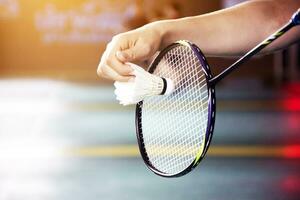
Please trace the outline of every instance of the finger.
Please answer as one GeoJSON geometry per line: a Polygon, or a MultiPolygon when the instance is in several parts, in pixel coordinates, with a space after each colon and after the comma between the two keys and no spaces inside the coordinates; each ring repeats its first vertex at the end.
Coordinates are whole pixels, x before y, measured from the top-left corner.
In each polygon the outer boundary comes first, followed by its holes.
{"type": "Polygon", "coordinates": [[[111,58],[107,59],[106,64],[107,65],[109,66],[115,71],[119,74],[123,76],[127,76],[131,75],[131,74],[133,71],[132,67],[131,67],[128,65],[119,61],[114,55],[113,58],[111,58]]]}
{"type": "Polygon", "coordinates": [[[116,52],[116,56],[121,62],[125,62],[140,61],[144,60],[151,56],[150,54],[151,50],[148,45],[145,44],[141,45],[137,44],[137,45],[133,47],[122,51],[118,51],[116,52]]]}
{"type": "Polygon", "coordinates": [[[123,76],[128,76],[133,71],[132,68],[127,65],[123,63],[118,59],[116,57],[116,51],[115,46],[116,48],[116,42],[113,42],[113,41],[109,43],[108,44],[105,51],[106,52],[104,52],[99,65],[100,67],[108,65],[109,66],[113,69],[119,74],[123,76]]]}
{"type": "Polygon", "coordinates": [[[108,78],[104,73],[102,69],[103,68],[105,67],[105,61],[107,58],[108,53],[107,48],[103,53],[100,60],[97,70],[97,74],[99,77],[108,78]]]}
{"type": "Polygon", "coordinates": [[[102,58],[102,59],[99,65],[97,70],[97,74],[101,77],[103,77],[107,78],[108,76],[103,72],[102,68],[106,68],[108,66],[113,66],[109,68],[111,68],[120,75],[123,76],[128,76],[132,75],[133,69],[129,65],[125,64],[122,63],[115,58],[116,59],[106,59],[108,60],[104,61],[105,58],[102,58]]]}
{"type": "Polygon", "coordinates": [[[111,68],[110,66],[106,65],[102,67],[101,68],[100,76],[101,76],[108,79],[116,81],[125,82],[129,81],[132,77],[133,76],[125,76],[121,75],[111,68]]]}

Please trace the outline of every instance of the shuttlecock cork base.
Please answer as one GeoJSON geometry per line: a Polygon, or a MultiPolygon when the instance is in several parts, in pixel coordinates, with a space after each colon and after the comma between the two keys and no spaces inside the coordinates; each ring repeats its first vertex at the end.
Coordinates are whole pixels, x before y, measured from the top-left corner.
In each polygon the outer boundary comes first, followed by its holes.
{"type": "Polygon", "coordinates": [[[135,104],[141,101],[147,97],[157,95],[169,95],[173,92],[174,88],[174,84],[172,80],[165,78],[159,77],[149,73],[139,66],[132,63],[126,63],[133,68],[133,73],[134,77],[127,82],[120,82],[118,81],[114,82],[116,99],[123,105],[128,105],[135,104]]]}

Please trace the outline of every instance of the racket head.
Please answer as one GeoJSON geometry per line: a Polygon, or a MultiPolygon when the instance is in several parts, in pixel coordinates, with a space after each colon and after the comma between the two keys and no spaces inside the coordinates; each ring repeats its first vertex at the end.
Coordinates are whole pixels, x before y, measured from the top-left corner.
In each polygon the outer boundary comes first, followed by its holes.
{"type": "Polygon", "coordinates": [[[149,72],[165,78],[169,78],[173,80],[175,84],[175,91],[169,96],[157,96],[147,98],[140,102],[136,106],[136,132],[140,153],[147,167],[156,174],[165,177],[178,177],[188,173],[197,166],[205,155],[207,151],[211,141],[214,128],[216,104],[214,85],[210,84],[209,81],[212,77],[210,69],[205,57],[198,46],[188,41],[177,41],[167,47],[158,54],[151,64],[148,70],[149,72]],[[182,103],[180,97],[184,98],[189,96],[192,90],[189,86],[189,82],[193,85],[201,86],[201,94],[204,86],[207,92],[203,100],[201,98],[201,108],[202,106],[202,100],[206,102],[207,109],[205,113],[200,109],[192,106],[198,99],[194,95],[188,102],[182,103]],[[182,137],[179,130],[170,128],[178,122],[182,128],[192,135],[197,142],[195,145],[192,141],[186,142],[182,142],[182,138],[175,138],[182,137]],[[179,70],[184,70],[175,64],[187,62],[193,59],[191,70],[184,71],[183,76],[175,71],[179,70]],[[186,144],[192,146],[191,154],[184,149],[186,144]],[[173,116],[183,111],[187,110],[187,116],[173,116]],[[198,119],[190,125],[189,118],[197,118],[197,116],[202,119],[198,119]],[[185,121],[180,121],[178,117],[187,117],[185,121]],[[197,128],[193,132],[189,131],[194,126],[197,128]],[[180,161],[180,166],[176,163],[176,159],[180,161]],[[164,128],[165,128],[169,134],[165,135],[164,128]],[[174,131],[175,137],[169,135],[174,131]],[[202,114],[192,112],[202,111],[202,114]],[[195,84],[198,80],[201,84],[195,84]],[[163,114],[162,118],[157,116],[163,114]],[[187,81],[193,79],[193,82],[187,81]],[[155,121],[153,124],[149,121],[155,121]]]}

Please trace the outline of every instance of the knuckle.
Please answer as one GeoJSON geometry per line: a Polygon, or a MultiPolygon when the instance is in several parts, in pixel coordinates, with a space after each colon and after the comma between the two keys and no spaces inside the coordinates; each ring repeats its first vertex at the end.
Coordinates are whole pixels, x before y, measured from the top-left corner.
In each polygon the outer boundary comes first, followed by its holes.
{"type": "Polygon", "coordinates": [[[97,75],[101,77],[103,76],[103,75],[102,71],[100,67],[98,67],[97,70],[97,75]]]}
{"type": "Polygon", "coordinates": [[[107,43],[105,51],[108,52],[109,52],[111,48],[114,44],[114,42],[113,41],[109,41],[111,42],[107,43]]]}
{"type": "Polygon", "coordinates": [[[113,35],[112,40],[114,42],[116,42],[120,40],[122,36],[121,34],[118,34],[114,36],[113,35]]]}

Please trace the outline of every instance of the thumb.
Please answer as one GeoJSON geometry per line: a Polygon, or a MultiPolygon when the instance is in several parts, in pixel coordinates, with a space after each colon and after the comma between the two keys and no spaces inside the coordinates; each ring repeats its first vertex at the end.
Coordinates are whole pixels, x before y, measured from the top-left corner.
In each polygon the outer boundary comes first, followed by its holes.
{"type": "Polygon", "coordinates": [[[135,51],[132,49],[126,49],[128,50],[118,51],[117,50],[116,55],[118,59],[122,62],[129,62],[135,60],[137,56],[136,55],[135,51]]]}
{"type": "Polygon", "coordinates": [[[124,62],[141,61],[147,56],[147,52],[144,51],[143,48],[140,48],[134,47],[121,51],[117,51],[116,54],[117,58],[121,61],[124,62]]]}

